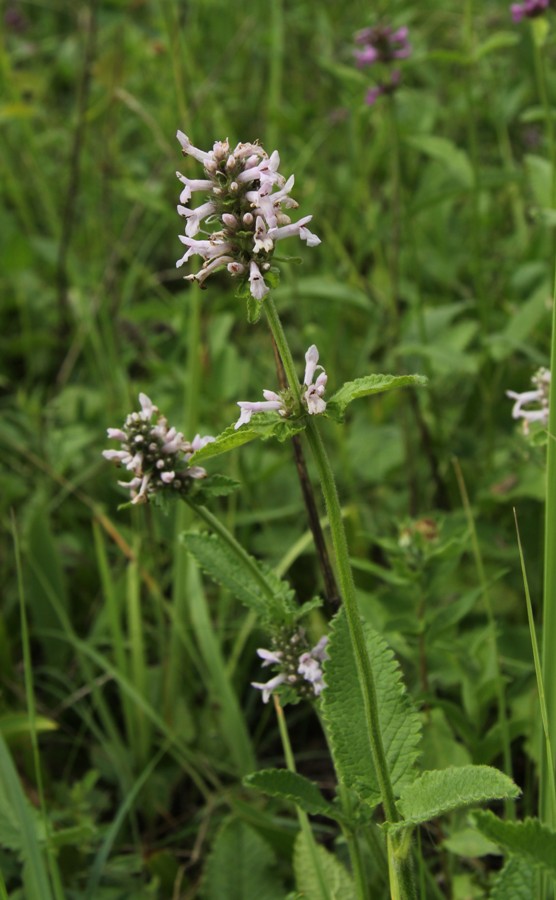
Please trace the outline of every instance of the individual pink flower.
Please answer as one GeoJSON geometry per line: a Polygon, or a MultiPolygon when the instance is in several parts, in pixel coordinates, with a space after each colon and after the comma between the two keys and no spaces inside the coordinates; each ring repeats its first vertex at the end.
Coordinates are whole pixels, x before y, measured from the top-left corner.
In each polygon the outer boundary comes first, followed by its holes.
{"type": "Polygon", "coordinates": [[[531,379],[535,389],[520,393],[509,390],[505,394],[515,401],[512,410],[512,418],[517,419],[523,419],[525,433],[528,433],[530,423],[538,422],[545,426],[548,426],[549,410],[549,398],[551,379],[551,371],[545,368],[540,368],[531,379]],[[523,408],[535,403],[536,408],[530,409],[523,408]]]}
{"type": "Polygon", "coordinates": [[[511,4],[510,11],[514,22],[518,23],[524,18],[532,18],[543,14],[548,8],[550,4],[550,0],[524,0],[524,2],[511,4]]]}

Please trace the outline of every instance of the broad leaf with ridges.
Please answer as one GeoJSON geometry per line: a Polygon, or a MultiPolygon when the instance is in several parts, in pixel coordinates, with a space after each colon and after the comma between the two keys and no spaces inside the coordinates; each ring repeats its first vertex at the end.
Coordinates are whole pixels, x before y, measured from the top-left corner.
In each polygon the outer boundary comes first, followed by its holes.
{"type": "Polygon", "coordinates": [[[304,900],[356,900],[356,893],[353,879],[337,858],[320,845],[310,844],[304,833],[300,832],[296,840],[293,862],[297,890],[304,900]]]}
{"type": "Polygon", "coordinates": [[[489,895],[489,900],[530,900],[534,896],[536,876],[535,868],[524,859],[516,857],[509,857],[503,868],[498,874],[489,895]]]}
{"type": "MultiPolygon", "coordinates": [[[[342,609],[335,617],[327,650],[330,658],[325,664],[324,678],[328,688],[322,693],[322,706],[327,725],[336,769],[342,781],[355,788],[362,798],[372,805],[377,805],[381,799],[379,786],[374,767],[364,710],[363,699],[345,615],[342,609]]],[[[421,730],[420,717],[412,705],[401,679],[401,673],[392,651],[382,637],[368,625],[364,624],[366,646],[375,680],[378,708],[384,747],[394,790],[397,796],[411,774],[418,752],[421,730]]]]}
{"type": "Polygon", "coordinates": [[[394,830],[426,822],[451,811],[490,801],[518,797],[521,791],[508,776],[496,769],[488,766],[468,766],[452,767],[424,772],[401,792],[398,807],[405,821],[389,827],[394,830]]]}
{"type": "Polygon", "coordinates": [[[337,821],[342,818],[341,813],[330,803],[326,800],[315,783],[297,773],[284,769],[267,769],[250,774],[244,778],[244,785],[256,788],[269,795],[282,798],[293,802],[306,812],[313,815],[322,815],[337,821]]]}
{"type": "Polygon", "coordinates": [[[201,893],[203,900],[245,900],[250,897],[259,900],[283,900],[286,892],[281,880],[273,853],[267,843],[249,826],[238,820],[228,820],[219,831],[206,865],[201,893]]]}
{"type": "Polygon", "coordinates": [[[278,578],[273,571],[243,551],[235,552],[233,548],[222,540],[219,536],[196,532],[187,532],[182,535],[182,539],[189,552],[193,555],[203,570],[215,581],[227,589],[241,602],[246,606],[253,609],[264,619],[283,624],[293,621],[297,610],[293,600],[293,592],[287,583],[278,578]]]}
{"type": "Polygon", "coordinates": [[[506,851],[526,860],[530,863],[542,869],[553,877],[556,877],[556,832],[544,825],[537,819],[528,818],[520,822],[503,821],[489,811],[478,811],[474,815],[475,824],[483,834],[506,851]]]}
{"type": "Polygon", "coordinates": [[[253,414],[250,422],[236,429],[234,424],[228,427],[212,441],[194,453],[190,458],[188,465],[193,466],[203,463],[207,460],[231,451],[245,444],[257,439],[267,440],[274,437],[283,442],[305,428],[304,418],[284,418],[273,412],[253,414]]]}

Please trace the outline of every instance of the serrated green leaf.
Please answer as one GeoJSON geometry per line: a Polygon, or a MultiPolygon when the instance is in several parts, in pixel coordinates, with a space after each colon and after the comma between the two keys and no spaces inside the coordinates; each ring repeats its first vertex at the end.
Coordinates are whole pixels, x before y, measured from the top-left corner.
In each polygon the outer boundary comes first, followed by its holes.
{"type": "Polygon", "coordinates": [[[394,830],[408,826],[423,823],[448,812],[497,799],[515,798],[520,795],[520,790],[510,778],[498,770],[488,766],[479,766],[470,765],[423,772],[415,781],[405,787],[400,796],[398,806],[404,818],[403,822],[393,826],[394,830]]]}
{"type": "Polygon", "coordinates": [[[489,900],[530,900],[534,895],[536,874],[533,866],[525,860],[517,857],[510,857],[502,869],[498,874],[489,895],[489,900]]]}
{"type": "Polygon", "coordinates": [[[286,891],[277,868],[275,858],[268,844],[251,828],[243,822],[233,819],[227,821],[219,831],[206,865],[201,892],[202,900],[245,900],[250,897],[259,900],[283,900],[286,891]]]}
{"type": "Polygon", "coordinates": [[[215,474],[195,481],[195,492],[193,496],[194,500],[203,500],[209,497],[226,496],[232,493],[240,487],[240,483],[236,480],[220,474],[215,474]]]}
{"type": "Polygon", "coordinates": [[[256,611],[262,619],[282,623],[292,621],[297,610],[293,600],[293,592],[287,583],[278,578],[271,570],[245,552],[237,552],[217,535],[212,535],[196,532],[186,532],[181,537],[188,550],[195,558],[204,572],[208,574],[211,578],[231,592],[233,596],[246,606],[256,611]]]}
{"type": "Polygon", "coordinates": [[[207,444],[191,456],[189,463],[192,467],[206,460],[230,451],[242,445],[260,437],[259,432],[250,427],[243,427],[236,430],[233,424],[217,436],[215,440],[207,444]]]}
{"type": "Polygon", "coordinates": [[[248,426],[244,425],[236,430],[235,425],[230,425],[213,441],[207,444],[190,457],[189,465],[193,466],[212,458],[228,452],[256,439],[266,440],[275,438],[282,442],[303,430],[305,426],[305,417],[295,418],[283,418],[277,413],[271,411],[254,414],[248,426]]]}
{"type": "Polygon", "coordinates": [[[297,890],[304,900],[356,900],[356,893],[352,878],[342,864],[330,853],[323,847],[319,845],[311,845],[304,833],[300,831],[295,845],[293,863],[297,890]]]}
{"type": "Polygon", "coordinates": [[[257,789],[272,796],[285,799],[294,803],[306,812],[313,815],[322,815],[337,821],[342,819],[341,813],[330,803],[325,799],[315,783],[297,773],[284,769],[267,769],[250,774],[244,778],[244,784],[257,789]]]}
{"type": "MultiPolygon", "coordinates": [[[[324,676],[327,687],[321,696],[322,709],[328,728],[336,769],[342,781],[356,789],[363,799],[373,806],[380,802],[379,783],[374,769],[370,744],[365,717],[363,699],[345,615],[342,609],[334,619],[327,651],[330,658],[325,664],[324,676]]],[[[380,635],[365,622],[364,629],[366,646],[375,680],[378,710],[384,747],[394,790],[397,795],[409,777],[417,756],[421,731],[420,718],[411,703],[401,679],[401,672],[390,648],[380,635]]]]}
{"type": "Polygon", "coordinates": [[[477,811],[473,816],[475,824],[484,835],[508,852],[514,854],[546,872],[556,878],[556,832],[544,825],[537,819],[530,818],[519,822],[502,821],[490,811],[477,811]]]}
{"type": "Polygon", "coordinates": [[[397,376],[376,374],[372,374],[345,383],[330,399],[327,403],[327,413],[336,418],[342,418],[348,405],[352,402],[363,397],[407,386],[421,386],[426,384],[427,380],[424,376],[416,375],[397,376]]]}

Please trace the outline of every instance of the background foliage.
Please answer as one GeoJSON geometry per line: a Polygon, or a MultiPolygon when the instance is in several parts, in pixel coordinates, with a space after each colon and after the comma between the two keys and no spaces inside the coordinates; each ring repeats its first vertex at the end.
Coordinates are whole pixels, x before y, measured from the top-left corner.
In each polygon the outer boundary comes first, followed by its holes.
{"type": "MultiPolygon", "coordinates": [[[[220,860],[243,858],[253,883],[240,897],[286,895],[301,854],[292,807],[242,786],[241,775],[282,762],[274,717],[248,683],[261,678],[255,648],[265,644],[255,619],[193,569],[178,535],[193,523],[184,510],[116,510],[123,497],[101,456],[106,426],[118,426],[144,390],[178,426],[216,434],[237,417],[235,402],[277,384],[266,330],[249,326],[224,274],[213,279],[200,301],[173,266],[180,251],[175,168],[186,168],[173,135],[179,126],[203,149],[225,137],[279,149],[284,174],[295,172],[300,214],[311,214],[322,245],[302,253],[303,265],[286,265],[276,297],[300,368],[306,346],[317,343],[333,389],[365,372],[424,373],[430,388],[389,394],[353,406],[345,427],[329,423],[326,435],[335,462],[364,616],[396,651],[411,695],[423,713],[422,768],[502,763],[495,660],[484,596],[492,606],[509,709],[513,774],[523,791],[522,812],[535,814],[538,713],[512,506],[517,507],[533,602],[540,597],[544,450],[514,426],[504,389],[527,390],[533,370],[548,363],[552,236],[550,136],[540,104],[530,22],[514,26],[503,0],[362,3],[257,1],[247,6],[219,0],[123,0],[33,4],[9,0],[4,12],[0,240],[1,490],[0,732],[17,765],[18,780],[5,750],[0,755],[5,791],[15,791],[0,820],[0,867],[9,897],[23,897],[21,864],[51,867],[54,896],[110,898],[221,897],[220,860]],[[352,32],[384,19],[409,26],[413,51],[394,101],[367,107],[363,100],[374,73],[353,67],[352,32]],[[486,576],[482,585],[453,465],[456,456],[466,483],[486,576]],[[201,352],[200,384],[190,363],[192,346],[201,352]],[[8,812],[19,807],[28,825],[8,812]]],[[[214,507],[242,542],[291,581],[302,601],[321,589],[288,446],[258,442],[224,458],[223,466],[243,487],[214,507]]],[[[425,831],[423,840],[452,852],[433,873],[443,897],[485,897],[497,862],[493,845],[458,814],[425,831]]],[[[300,770],[329,793],[333,779],[319,723],[307,705],[289,708],[290,732],[300,770]]],[[[328,821],[317,819],[317,834],[330,849],[337,834],[328,821]]],[[[556,97],[556,84],[548,66],[548,96],[556,97]]],[[[322,633],[325,619],[314,613],[314,629],[322,633]]],[[[554,61],[550,31],[543,52],[554,61]]]]}

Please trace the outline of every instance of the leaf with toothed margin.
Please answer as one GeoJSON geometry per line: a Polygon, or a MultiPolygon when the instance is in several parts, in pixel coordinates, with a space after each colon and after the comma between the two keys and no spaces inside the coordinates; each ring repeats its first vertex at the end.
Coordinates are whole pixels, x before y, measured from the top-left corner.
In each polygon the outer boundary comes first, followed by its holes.
{"type": "Polygon", "coordinates": [[[347,407],[355,400],[371,395],[409,386],[423,386],[427,384],[427,378],[419,375],[408,375],[400,376],[372,374],[345,383],[327,402],[326,414],[339,421],[343,420],[347,407]]]}
{"type": "Polygon", "coordinates": [[[473,820],[480,832],[507,852],[526,861],[556,879],[556,832],[540,822],[538,819],[530,818],[518,822],[510,821],[503,821],[489,811],[477,811],[473,816],[473,820]]]}
{"type": "Polygon", "coordinates": [[[247,443],[257,439],[267,440],[274,437],[280,441],[284,441],[305,428],[304,419],[283,418],[277,413],[272,411],[253,414],[249,423],[236,429],[232,424],[213,440],[193,454],[188,461],[188,466],[193,466],[203,463],[207,460],[231,451],[247,443]]]}
{"type": "MultiPolygon", "coordinates": [[[[321,704],[330,739],[335,767],[341,780],[354,789],[364,801],[372,806],[379,805],[381,794],[378,778],[374,765],[360,682],[354,656],[345,611],[341,610],[334,618],[327,650],[330,659],[324,664],[324,679],[327,686],[321,695],[321,704]]],[[[412,779],[421,733],[420,717],[411,702],[401,678],[400,668],[385,640],[369,624],[363,623],[366,649],[375,681],[377,707],[385,753],[395,795],[399,794],[404,785],[412,779]]]]}
{"type": "Polygon", "coordinates": [[[336,821],[344,821],[341,811],[327,801],[315,783],[295,772],[284,769],[267,769],[255,772],[245,777],[243,781],[246,786],[255,788],[266,794],[293,802],[306,812],[312,815],[321,815],[336,821]]]}
{"type": "Polygon", "coordinates": [[[517,798],[520,794],[520,790],[508,776],[493,767],[482,765],[468,765],[458,767],[454,766],[443,769],[427,771],[422,773],[402,790],[398,803],[398,807],[403,817],[403,821],[388,826],[388,831],[396,831],[427,822],[443,814],[494,800],[517,798]]]}

